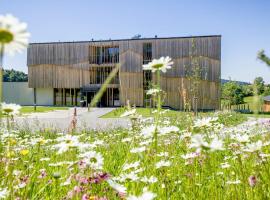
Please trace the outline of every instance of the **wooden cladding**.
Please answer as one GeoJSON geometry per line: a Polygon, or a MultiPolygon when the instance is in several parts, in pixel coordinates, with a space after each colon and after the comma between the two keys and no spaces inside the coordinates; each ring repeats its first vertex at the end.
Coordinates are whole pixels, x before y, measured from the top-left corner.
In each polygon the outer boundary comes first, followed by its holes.
{"type": "Polygon", "coordinates": [[[142,65],[154,59],[163,56],[168,56],[172,58],[174,63],[171,69],[162,74],[162,88],[167,94],[164,104],[173,108],[183,109],[186,100],[191,98],[190,90],[191,84],[187,77],[187,70],[191,70],[191,60],[192,42],[195,41],[196,53],[192,56],[197,58],[199,66],[201,67],[201,79],[198,104],[198,109],[215,109],[219,108],[220,100],[221,48],[221,36],[203,36],[201,37],[173,38],[163,38],[124,40],[100,41],[92,41],[82,42],[31,44],[28,48],[27,60],[29,75],[29,87],[38,88],[81,88],[86,85],[93,84],[102,84],[112,69],[119,63],[120,67],[119,74],[115,79],[112,84],[119,84],[119,93],[121,105],[124,105],[128,99],[131,104],[138,106],[144,106],[144,90],[150,87],[144,78],[154,79],[154,76],[150,78],[142,69],[142,65]]]}
{"type": "Polygon", "coordinates": [[[85,43],[57,43],[35,44],[30,44],[27,51],[27,64],[28,66],[35,65],[46,64],[65,65],[70,64],[68,65],[89,62],[88,60],[89,56],[88,51],[89,43],[87,42],[85,43]]]}

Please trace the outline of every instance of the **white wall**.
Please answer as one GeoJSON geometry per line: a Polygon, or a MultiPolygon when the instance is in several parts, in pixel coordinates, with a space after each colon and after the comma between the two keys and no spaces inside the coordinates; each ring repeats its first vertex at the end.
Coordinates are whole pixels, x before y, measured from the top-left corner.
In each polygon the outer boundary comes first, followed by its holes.
{"type": "Polygon", "coordinates": [[[53,88],[37,88],[36,91],[36,99],[37,105],[47,105],[52,106],[54,102],[53,101],[53,88]]]}
{"type": "MultiPolygon", "coordinates": [[[[28,82],[4,82],[3,85],[3,101],[7,103],[14,103],[22,105],[34,105],[34,89],[28,87],[28,82]]],[[[53,105],[53,88],[38,88],[37,87],[36,92],[37,105],[53,105]]]]}

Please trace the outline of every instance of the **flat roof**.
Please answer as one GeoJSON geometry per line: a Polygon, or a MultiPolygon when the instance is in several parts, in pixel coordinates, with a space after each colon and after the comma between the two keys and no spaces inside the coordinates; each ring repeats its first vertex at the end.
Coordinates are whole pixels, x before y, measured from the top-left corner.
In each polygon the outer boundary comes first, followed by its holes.
{"type": "Polygon", "coordinates": [[[169,37],[161,37],[143,38],[137,38],[131,39],[133,38],[127,39],[114,39],[98,40],[80,41],[68,41],[60,42],[62,41],[56,42],[37,42],[29,43],[30,45],[33,44],[46,44],[63,43],[85,43],[90,42],[88,43],[95,42],[105,42],[122,41],[139,40],[150,40],[167,39],[176,39],[191,38],[195,38],[212,37],[221,37],[221,35],[203,35],[201,36],[187,36],[169,37]]]}

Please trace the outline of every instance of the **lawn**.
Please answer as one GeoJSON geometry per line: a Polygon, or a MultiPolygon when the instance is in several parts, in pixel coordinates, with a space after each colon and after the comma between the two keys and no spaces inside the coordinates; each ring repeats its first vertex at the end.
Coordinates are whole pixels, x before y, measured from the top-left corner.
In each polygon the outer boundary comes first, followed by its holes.
{"type": "Polygon", "coordinates": [[[62,107],[46,106],[37,106],[35,111],[34,109],[34,106],[22,106],[21,110],[19,111],[23,114],[31,113],[36,112],[47,112],[57,110],[67,110],[70,108],[66,107],[62,107]]]}
{"type": "MultiPolygon", "coordinates": [[[[125,108],[118,108],[114,110],[100,117],[103,118],[118,118],[125,112],[125,108]]],[[[136,108],[138,114],[142,115],[144,117],[150,117],[154,115],[152,113],[154,109],[148,108],[136,108]]],[[[163,111],[167,110],[166,115],[167,116],[175,117],[176,116],[182,115],[182,112],[176,111],[175,110],[163,109],[163,111]]]]}

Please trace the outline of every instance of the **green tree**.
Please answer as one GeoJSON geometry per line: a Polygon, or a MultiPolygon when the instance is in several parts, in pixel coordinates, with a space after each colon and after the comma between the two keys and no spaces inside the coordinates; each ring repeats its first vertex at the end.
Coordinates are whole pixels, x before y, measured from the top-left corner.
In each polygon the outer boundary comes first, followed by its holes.
{"type": "Polygon", "coordinates": [[[265,85],[265,86],[263,95],[266,96],[270,95],[270,84],[269,84],[265,85]]]}
{"type": "Polygon", "coordinates": [[[26,73],[12,69],[10,70],[4,70],[3,81],[6,82],[26,82],[28,81],[28,77],[26,73]]]}
{"type": "Polygon", "coordinates": [[[261,95],[264,91],[264,86],[265,88],[264,83],[264,81],[262,77],[256,77],[254,80],[253,85],[255,94],[253,95],[261,95]]]}
{"type": "Polygon", "coordinates": [[[253,94],[253,85],[243,85],[241,86],[243,91],[243,94],[246,98],[248,96],[252,96],[253,94]]]}
{"type": "Polygon", "coordinates": [[[226,101],[227,103],[231,105],[235,105],[239,104],[244,103],[243,98],[244,100],[244,95],[242,87],[237,82],[233,81],[226,82],[228,83],[223,84],[222,89],[222,99],[226,101]]]}

